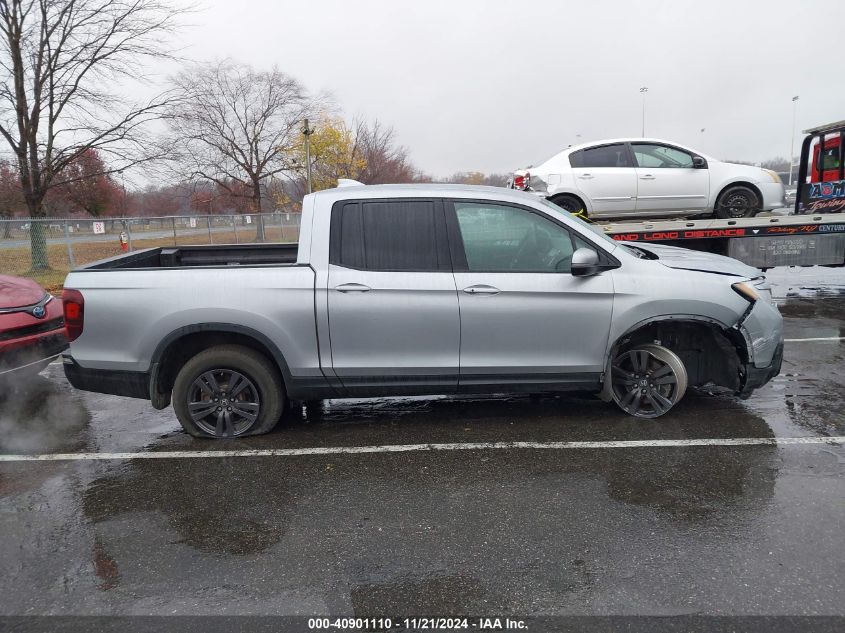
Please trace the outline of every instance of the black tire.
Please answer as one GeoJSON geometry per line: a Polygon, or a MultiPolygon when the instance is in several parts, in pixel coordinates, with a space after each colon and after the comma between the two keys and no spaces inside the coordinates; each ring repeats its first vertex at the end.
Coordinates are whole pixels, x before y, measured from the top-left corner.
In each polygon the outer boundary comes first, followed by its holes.
{"type": "Polygon", "coordinates": [[[746,217],[752,217],[761,211],[761,202],[757,193],[748,187],[741,185],[727,187],[718,197],[714,213],[716,217],[726,219],[736,219],[746,217]]]}
{"type": "Polygon", "coordinates": [[[588,217],[584,204],[575,195],[563,194],[550,199],[550,201],[569,213],[585,219],[588,217]]]}
{"type": "Polygon", "coordinates": [[[186,432],[195,437],[241,437],[267,433],[275,427],[283,413],[286,400],[281,376],[276,366],[263,355],[249,348],[236,345],[223,345],[204,350],[189,360],[178,373],[174,383],[172,397],[175,414],[186,432]],[[234,397],[226,391],[230,388],[236,391],[234,397]]]}

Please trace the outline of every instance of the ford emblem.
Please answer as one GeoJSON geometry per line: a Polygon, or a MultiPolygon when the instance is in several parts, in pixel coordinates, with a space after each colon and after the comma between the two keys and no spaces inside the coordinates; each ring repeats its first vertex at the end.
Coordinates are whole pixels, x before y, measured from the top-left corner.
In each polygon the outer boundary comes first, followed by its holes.
{"type": "Polygon", "coordinates": [[[37,318],[41,319],[45,316],[46,312],[45,308],[42,306],[37,306],[32,309],[32,315],[37,318]]]}

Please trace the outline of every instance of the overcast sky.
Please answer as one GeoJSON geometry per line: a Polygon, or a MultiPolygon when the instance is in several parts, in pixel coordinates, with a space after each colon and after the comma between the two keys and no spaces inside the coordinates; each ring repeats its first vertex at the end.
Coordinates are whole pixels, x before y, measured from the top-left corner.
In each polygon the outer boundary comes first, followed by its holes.
{"type": "Polygon", "coordinates": [[[438,176],[461,170],[502,172],[537,163],[570,144],[612,137],[641,135],[641,86],[647,86],[645,135],[673,140],[720,158],[754,161],[789,155],[793,96],[798,94],[797,130],[845,118],[845,84],[838,76],[840,60],[831,53],[839,41],[825,25],[842,25],[845,3],[780,1],[653,1],[511,2],[483,0],[420,1],[306,0],[206,0],[184,33],[185,55],[201,61],[229,57],[263,68],[274,65],[299,79],[313,91],[330,91],[349,118],[357,113],[392,125],[420,169],[438,176]]]}

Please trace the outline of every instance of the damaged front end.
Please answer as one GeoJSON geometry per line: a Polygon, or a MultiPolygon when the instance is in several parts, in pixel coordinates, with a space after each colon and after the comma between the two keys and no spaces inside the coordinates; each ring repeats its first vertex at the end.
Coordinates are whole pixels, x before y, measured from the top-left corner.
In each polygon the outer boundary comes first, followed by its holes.
{"type": "Polygon", "coordinates": [[[754,390],[762,386],[780,373],[783,357],[783,333],[782,318],[771,294],[771,288],[763,276],[750,281],[733,284],[732,288],[749,301],[748,307],[732,330],[736,337],[741,337],[746,354],[741,371],[739,389],[735,392],[742,398],[748,398],[754,390]]]}

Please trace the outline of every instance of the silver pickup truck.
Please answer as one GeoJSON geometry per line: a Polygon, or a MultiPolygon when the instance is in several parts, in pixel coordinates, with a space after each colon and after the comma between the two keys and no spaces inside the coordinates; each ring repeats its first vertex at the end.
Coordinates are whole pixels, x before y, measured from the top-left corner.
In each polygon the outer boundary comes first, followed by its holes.
{"type": "Polygon", "coordinates": [[[346,186],[309,195],[304,200],[299,244],[260,244],[156,248],[135,252],[74,270],[67,278],[63,298],[70,348],[63,358],[66,377],[79,389],[149,399],[159,410],[171,403],[186,432],[201,437],[243,436],[271,431],[291,400],[419,394],[592,391],[636,417],[657,417],[670,411],[689,386],[716,383],[744,397],[779,373],[783,349],[782,320],[761,272],[729,258],[665,246],[618,243],[548,202],[526,193],[498,188],[437,185],[346,186]]]}

